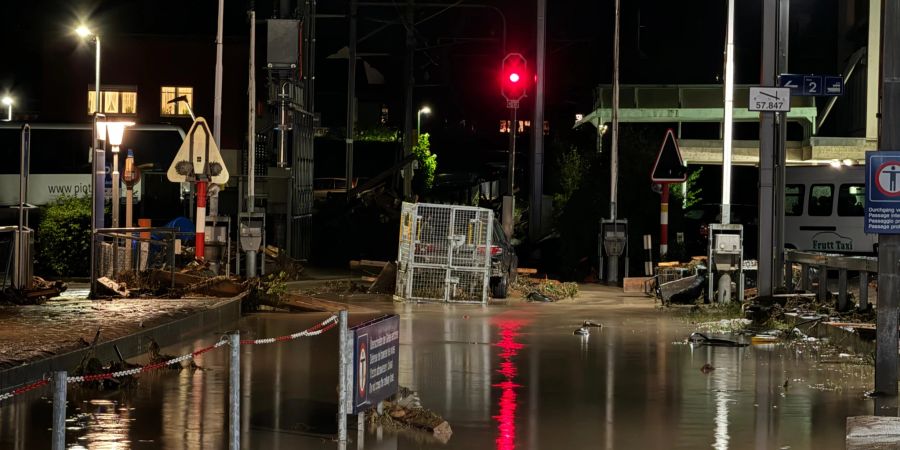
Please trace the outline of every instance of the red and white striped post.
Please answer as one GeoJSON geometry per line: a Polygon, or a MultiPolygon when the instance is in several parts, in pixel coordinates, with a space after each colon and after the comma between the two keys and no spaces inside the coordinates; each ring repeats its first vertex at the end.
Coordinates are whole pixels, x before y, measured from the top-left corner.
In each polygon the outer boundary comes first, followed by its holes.
{"type": "Polygon", "coordinates": [[[660,218],[660,260],[663,260],[667,254],[668,248],[668,208],[670,187],[668,183],[662,183],[660,218]]]}
{"type": "Polygon", "coordinates": [[[195,245],[195,258],[203,261],[205,252],[205,228],[206,214],[207,192],[207,183],[204,179],[196,182],[196,192],[197,196],[196,200],[197,208],[196,212],[195,245]]]}

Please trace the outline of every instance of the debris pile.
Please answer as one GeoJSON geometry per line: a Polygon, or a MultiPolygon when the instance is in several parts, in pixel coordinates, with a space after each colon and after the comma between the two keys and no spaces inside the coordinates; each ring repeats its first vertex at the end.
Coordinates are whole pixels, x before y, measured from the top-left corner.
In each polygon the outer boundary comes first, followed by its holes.
{"type": "Polygon", "coordinates": [[[21,305],[31,305],[44,303],[47,299],[55,297],[66,291],[68,285],[61,281],[49,281],[37,276],[33,276],[32,288],[27,290],[18,290],[10,288],[4,290],[0,290],[0,302],[21,305]]]}
{"type": "Polygon", "coordinates": [[[448,422],[439,415],[422,407],[420,399],[417,393],[405,387],[401,387],[396,399],[392,401],[384,401],[381,415],[374,409],[367,412],[367,422],[371,425],[384,427],[396,430],[416,430],[429,434],[442,443],[448,442],[452,434],[452,430],[448,422]]]}
{"type": "Polygon", "coordinates": [[[554,302],[569,298],[573,298],[577,296],[578,292],[578,284],[573,282],[563,282],[546,278],[536,278],[523,276],[519,276],[511,288],[520,294],[526,301],[537,302],[554,302]]]}

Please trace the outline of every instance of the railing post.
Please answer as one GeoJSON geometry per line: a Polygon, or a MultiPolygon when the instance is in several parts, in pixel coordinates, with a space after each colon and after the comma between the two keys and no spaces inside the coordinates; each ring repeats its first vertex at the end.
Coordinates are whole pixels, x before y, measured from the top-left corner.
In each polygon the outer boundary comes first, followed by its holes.
{"type": "Polygon", "coordinates": [[[359,412],[357,418],[357,426],[358,428],[357,433],[357,450],[364,450],[365,430],[365,412],[359,412]]]}
{"type": "Polygon", "coordinates": [[[843,269],[839,269],[838,306],[838,311],[843,312],[847,310],[848,292],[848,275],[847,270],[842,268],[843,269]]]}
{"type": "Polygon", "coordinates": [[[800,263],[801,270],[800,285],[804,291],[810,291],[809,270],[809,264],[800,263]]]}
{"type": "Polygon", "coordinates": [[[230,355],[229,378],[229,450],[240,450],[240,335],[239,331],[235,331],[229,334],[230,355]]]}
{"type": "Polygon", "coordinates": [[[784,279],[786,291],[793,294],[795,288],[794,284],[793,273],[793,262],[786,258],[785,257],[784,274],[784,279]]]}
{"type": "Polygon", "coordinates": [[[869,284],[868,279],[869,273],[864,271],[859,272],[860,279],[859,290],[858,311],[865,311],[869,309],[868,300],[868,286],[869,284]]]}
{"type": "Polygon", "coordinates": [[[817,267],[819,272],[818,283],[817,298],[819,302],[825,302],[827,298],[827,266],[823,265],[818,265],[817,267]]]}
{"type": "Polygon", "coordinates": [[[351,353],[348,323],[348,313],[345,309],[339,312],[339,361],[338,382],[339,386],[338,413],[338,445],[340,449],[345,449],[347,441],[347,410],[349,390],[347,383],[348,369],[350,366],[352,357],[351,353]]]}
{"type": "Polygon", "coordinates": [[[52,378],[53,397],[52,406],[53,410],[52,415],[52,450],[65,450],[65,438],[66,426],[65,421],[66,417],[67,371],[58,371],[53,373],[52,378]]]}

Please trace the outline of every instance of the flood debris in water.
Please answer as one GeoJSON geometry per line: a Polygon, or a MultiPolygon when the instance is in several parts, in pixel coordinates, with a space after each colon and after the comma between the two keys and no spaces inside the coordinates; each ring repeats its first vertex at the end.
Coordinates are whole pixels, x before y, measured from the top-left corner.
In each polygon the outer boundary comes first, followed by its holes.
{"type": "Polygon", "coordinates": [[[33,276],[32,289],[20,290],[12,288],[4,289],[0,290],[0,303],[5,303],[19,305],[29,305],[42,304],[47,300],[51,298],[56,297],[67,290],[67,284],[61,281],[49,281],[37,276],[33,276]]]}
{"type": "Polygon", "coordinates": [[[526,301],[537,302],[555,302],[566,299],[575,298],[578,294],[578,284],[573,282],[562,282],[545,277],[539,278],[528,276],[518,276],[511,287],[515,291],[519,293],[526,301]]]}
{"type": "Polygon", "coordinates": [[[381,415],[374,409],[367,411],[367,420],[370,425],[381,426],[395,430],[414,430],[422,433],[426,433],[441,442],[446,443],[450,439],[452,432],[450,424],[438,414],[422,407],[420,398],[416,392],[402,386],[399,393],[394,401],[384,401],[381,415]]]}

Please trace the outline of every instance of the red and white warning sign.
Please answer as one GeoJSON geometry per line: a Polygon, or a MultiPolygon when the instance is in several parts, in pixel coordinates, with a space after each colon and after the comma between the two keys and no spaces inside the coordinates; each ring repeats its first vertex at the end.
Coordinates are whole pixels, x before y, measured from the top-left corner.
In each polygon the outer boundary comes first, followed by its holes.
{"type": "Polygon", "coordinates": [[[890,160],[877,167],[875,177],[876,187],[881,194],[890,197],[895,197],[900,196],[900,163],[895,160],[890,160]]]}

